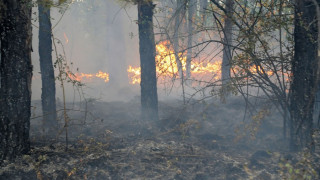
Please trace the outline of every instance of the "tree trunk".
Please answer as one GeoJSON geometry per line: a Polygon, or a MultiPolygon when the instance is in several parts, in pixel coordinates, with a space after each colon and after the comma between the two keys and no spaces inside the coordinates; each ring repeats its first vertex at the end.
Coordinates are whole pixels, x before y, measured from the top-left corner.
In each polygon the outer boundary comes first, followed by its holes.
{"type": "Polygon", "coordinates": [[[295,26],[294,35],[295,41],[294,50],[295,54],[292,63],[292,70],[293,78],[291,86],[290,109],[291,118],[290,123],[290,146],[291,150],[298,150],[306,147],[312,148],[313,109],[315,97],[314,89],[317,71],[317,31],[316,12],[315,7],[311,1],[303,0],[296,0],[295,13],[295,26]]]}
{"type": "Polygon", "coordinates": [[[231,19],[233,12],[233,4],[234,4],[233,0],[226,0],[226,11],[227,13],[225,18],[224,31],[223,29],[224,34],[224,38],[223,57],[221,69],[222,71],[221,75],[222,85],[222,96],[227,96],[226,88],[228,83],[229,83],[231,77],[230,72],[230,65],[232,58],[231,50],[232,36],[232,19],[231,19]]]}
{"type": "Polygon", "coordinates": [[[208,0],[200,0],[200,11],[202,18],[203,22],[204,20],[203,25],[206,25],[206,9],[208,5],[208,0]]]}
{"type": "MultiPolygon", "coordinates": [[[[317,31],[318,36],[317,37],[318,53],[317,55],[318,61],[317,76],[316,87],[318,87],[316,95],[316,102],[315,109],[319,110],[319,106],[320,92],[320,87],[319,89],[320,83],[319,84],[320,80],[320,5],[317,0],[312,0],[313,4],[316,6],[317,20],[317,27],[318,33],[317,31]]],[[[318,115],[317,124],[318,128],[320,128],[320,112],[318,115]]]]}
{"type": "Polygon", "coordinates": [[[51,24],[50,15],[50,7],[42,0],[38,0],[39,26],[39,49],[40,65],[42,84],[42,93],[41,98],[42,102],[43,122],[45,132],[54,135],[54,134],[58,127],[56,115],[56,105],[55,96],[56,92],[55,87],[55,82],[54,71],[52,61],[52,41],[51,37],[52,33],[51,28],[52,28],[51,24]]]}
{"type": "Polygon", "coordinates": [[[141,98],[142,118],[147,119],[158,120],[158,107],[157,86],[156,70],[155,55],[155,44],[153,26],[153,10],[155,6],[151,1],[143,2],[139,1],[138,5],[138,9],[139,43],[140,61],[141,71],[141,98]]]}
{"type": "Polygon", "coordinates": [[[192,49],[193,33],[193,20],[194,12],[196,8],[197,4],[196,0],[189,0],[188,7],[188,48],[187,52],[186,67],[186,79],[189,79],[191,76],[191,69],[192,53],[192,49]]]}
{"type": "Polygon", "coordinates": [[[180,77],[182,82],[182,87],[183,85],[183,79],[184,79],[182,63],[180,60],[179,53],[179,28],[182,23],[182,11],[184,0],[177,0],[177,5],[176,10],[174,30],[173,44],[175,56],[176,64],[177,64],[179,77],[180,77]]]}
{"type": "Polygon", "coordinates": [[[183,105],[186,102],[185,97],[184,80],[183,65],[180,59],[179,52],[179,28],[182,24],[183,18],[184,13],[185,15],[185,0],[177,0],[176,7],[174,30],[173,45],[175,58],[178,70],[179,77],[181,78],[181,82],[183,101],[183,105]]]}
{"type": "Polygon", "coordinates": [[[31,22],[31,0],[12,0],[8,1],[0,1],[0,44],[1,48],[0,69],[0,160],[5,159],[12,159],[19,155],[28,152],[30,148],[29,136],[30,122],[31,90],[32,67],[31,62],[32,39],[31,22]]]}
{"type": "Polygon", "coordinates": [[[199,0],[200,2],[199,3],[200,7],[200,11],[205,11],[206,7],[207,9],[208,4],[208,0],[199,0]]]}

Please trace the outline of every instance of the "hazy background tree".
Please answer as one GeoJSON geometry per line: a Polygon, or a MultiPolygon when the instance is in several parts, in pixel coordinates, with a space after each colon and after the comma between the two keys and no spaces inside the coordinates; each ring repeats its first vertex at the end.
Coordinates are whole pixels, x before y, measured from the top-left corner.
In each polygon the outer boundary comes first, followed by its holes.
{"type": "Polygon", "coordinates": [[[226,88],[228,83],[229,83],[231,77],[230,72],[231,74],[231,66],[232,54],[231,50],[232,40],[232,15],[234,10],[233,9],[234,0],[225,0],[225,4],[226,14],[224,21],[224,28],[223,32],[224,36],[223,43],[224,41],[223,48],[223,56],[221,70],[222,89],[223,93],[222,96],[227,96],[226,88]]]}
{"type": "MultiPolygon", "coordinates": [[[[82,38],[79,32],[80,30],[84,32],[86,41],[85,45],[82,45],[82,48],[90,48],[91,51],[97,51],[93,56],[83,56],[80,58],[91,58],[100,63],[92,63],[100,70],[109,72],[109,81],[107,85],[110,89],[113,89],[117,92],[123,88],[127,88],[129,85],[127,70],[127,57],[129,51],[125,42],[127,34],[126,30],[125,23],[128,18],[124,10],[119,10],[117,4],[119,2],[112,0],[91,0],[89,1],[82,1],[72,3],[73,10],[72,8],[73,17],[77,17],[72,20],[72,25],[68,26],[71,31],[67,33],[70,41],[71,50],[76,52],[78,47],[76,44],[82,38]],[[79,29],[71,27],[76,25],[80,26],[79,29]],[[95,48],[93,48],[91,44],[95,44],[95,48]]],[[[75,56],[79,56],[79,53],[75,53],[74,56],[68,59],[76,59],[75,56]]],[[[83,66],[79,71],[83,71],[83,66]]],[[[108,94],[113,94],[109,90],[108,94]]]]}
{"type": "MultiPolygon", "coordinates": [[[[110,82],[109,82],[112,87],[116,89],[126,88],[129,84],[127,72],[127,60],[126,62],[127,51],[125,41],[125,37],[123,22],[124,16],[120,13],[117,14],[117,9],[116,9],[112,12],[107,12],[110,13],[116,14],[115,16],[107,16],[107,24],[106,22],[107,35],[105,38],[105,40],[107,44],[107,52],[105,54],[107,61],[108,61],[107,66],[108,71],[110,74],[110,82]],[[114,52],[112,53],[116,55],[116,57],[113,56],[109,57],[111,55],[107,53],[108,52],[114,52]],[[114,38],[117,37],[117,41],[111,40],[110,39],[110,38],[114,38]],[[118,48],[118,47],[122,47],[123,48],[118,48]],[[116,59],[111,59],[111,58],[115,58],[116,59]]],[[[109,2],[104,2],[108,4],[107,5],[106,7],[110,7],[108,5],[114,6],[115,5],[109,2]]]]}
{"type": "Polygon", "coordinates": [[[181,26],[183,25],[183,20],[185,16],[186,5],[186,1],[184,0],[177,0],[175,9],[174,18],[174,26],[173,43],[173,47],[175,55],[176,65],[177,63],[179,77],[181,78],[181,83],[183,87],[184,79],[183,66],[179,55],[180,47],[180,41],[181,37],[179,37],[180,32],[182,28],[181,26]]]}
{"type": "Polygon", "coordinates": [[[192,54],[192,46],[194,29],[193,27],[195,10],[197,9],[197,1],[195,0],[189,0],[188,3],[188,48],[187,52],[186,67],[186,79],[189,79],[191,76],[191,62],[193,57],[192,54]]]}
{"type": "Polygon", "coordinates": [[[14,0],[10,1],[0,1],[0,45],[1,49],[0,66],[0,159],[12,159],[17,156],[29,151],[30,147],[29,137],[30,121],[31,91],[32,66],[31,63],[32,38],[31,27],[31,0],[14,0]]]}
{"type": "Polygon", "coordinates": [[[43,123],[45,132],[53,135],[54,131],[56,131],[58,127],[56,111],[56,101],[55,97],[56,93],[55,82],[54,70],[52,60],[52,29],[50,13],[50,8],[51,6],[50,1],[43,0],[39,0],[38,3],[39,25],[39,54],[41,75],[42,85],[42,92],[41,97],[43,117],[43,123]]]}
{"type": "Polygon", "coordinates": [[[204,26],[206,23],[205,24],[206,20],[206,11],[208,4],[208,0],[199,0],[200,11],[202,18],[204,26]]]}

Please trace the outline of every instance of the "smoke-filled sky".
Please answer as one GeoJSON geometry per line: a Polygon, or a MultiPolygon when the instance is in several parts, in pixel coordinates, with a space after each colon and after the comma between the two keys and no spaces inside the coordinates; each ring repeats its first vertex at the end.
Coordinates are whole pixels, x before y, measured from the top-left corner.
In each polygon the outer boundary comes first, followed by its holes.
{"type": "MultiPolygon", "coordinates": [[[[58,49],[58,54],[62,55],[65,53],[68,63],[73,65],[72,69],[75,74],[78,71],[82,73],[95,74],[100,71],[109,73],[110,82],[106,83],[101,79],[94,79],[82,82],[86,83],[84,90],[87,97],[97,98],[101,98],[105,100],[123,100],[137,95],[137,90],[138,86],[129,86],[126,70],[128,64],[138,66],[139,62],[138,40],[137,31],[138,27],[135,21],[137,18],[137,13],[136,6],[126,6],[125,9],[118,3],[113,0],[97,0],[91,1],[76,2],[70,5],[64,14],[60,12],[58,8],[51,8],[52,26],[54,27],[53,32],[54,37],[60,40],[64,48],[64,52],[61,45],[56,42],[58,49]],[[131,97],[120,96],[120,93],[124,93],[131,97]],[[129,90],[135,88],[134,93],[129,90]]],[[[35,21],[33,29],[33,47],[32,60],[34,68],[34,75],[32,87],[32,99],[41,99],[41,80],[39,63],[38,48],[38,21],[35,21]]],[[[71,85],[67,85],[67,99],[72,100],[74,91],[71,85]]],[[[61,97],[61,88],[57,81],[57,97],[61,97]]],[[[37,8],[32,8],[35,13],[34,18],[37,20],[37,8]]],[[[53,52],[53,61],[56,60],[55,52],[53,52]]],[[[55,74],[57,77],[57,69],[55,74]]]]}
{"type": "MultiPolygon", "coordinates": [[[[65,56],[69,66],[73,73],[78,74],[82,73],[94,76],[100,72],[109,74],[109,82],[107,83],[102,79],[97,78],[85,79],[81,81],[87,85],[82,88],[86,98],[92,98],[110,101],[118,100],[123,101],[130,100],[139,95],[140,89],[139,82],[134,85],[129,84],[130,78],[128,78],[127,68],[130,66],[139,68],[139,44],[137,18],[137,5],[124,5],[114,0],[91,0],[89,1],[75,1],[71,4],[62,7],[67,10],[61,12],[60,8],[52,7],[51,12],[53,31],[58,55],[65,56]]],[[[208,80],[213,80],[217,78],[213,72],[219,73],[220,69],[219,65],[214,63],[221,60],[221,49],[220,45],[211,44],[204,49],[200,46],[193,49],[193,74],[202,80],[201,73],[208,80]]],[[[155,10],[154,27],[156,43],[160,41],[165,42],[169,42],[168,37],[173,35],[172,28],[173,22],[169,15],[173,16],[172,11],[174,4],[164,7],[159,1],[155,10]],[[161,30],[161,26],[167,28],[165,32],[161,30]]],[[[32,99],[36,100],[41,98],[41,80],[39,64],[38,47],[38,34],[37,7],[34,9],[33,48],[32,58],[34,67],[34,75],[32,87],[33,92],[32,99]]],[[[164,81],[158,79],[158,91],[159,99],[176,98],[182,99],[182,87],[178,76],[168,72],[168,78],[164,81]]],[[[79,96],[76,87],[75,89],[69,82],[66,86],[67,99],[71,101],[75,98],[79,101],[79,96]]],[[[186,25],[182,25],[179,29],[181,34],[180,41],[180,50],[185,53],[187,34],[186,25]]],[[[200,39],[208,37],[208,30],[204,33],[192,34],[194,43],[200,39]]],[[[60,84],[57,80],[56,86],[58,99],[62,97],[62,93],[60,84]]],[[[187,96],[191,97],[193,93],[199,91],[192,88],[183,90],[188,94],[187,96]]],[[[172,58],[161,60],[161,62],[169,63],[166,68],[171,68],[172,58]]],[[[53,50],[53,62],[56,62],[56,52],[53,50]]],[[[173,49],[165,49],[173,54],[173,49]]],[[[198,22],[193,22],[195,27],[198,22]]],[[[55,77],[58,73],[56,68],[55,77]]],[[[162,72],[157,72],[159,76],[162,72]]]]}

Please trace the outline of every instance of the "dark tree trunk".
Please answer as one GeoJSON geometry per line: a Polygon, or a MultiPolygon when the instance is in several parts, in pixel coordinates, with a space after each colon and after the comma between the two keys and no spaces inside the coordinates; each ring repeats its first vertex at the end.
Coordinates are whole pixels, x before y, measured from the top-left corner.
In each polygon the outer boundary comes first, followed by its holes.
{"type": "Polygon", "coordinates": [[[291,116],[290,125],[290,146],[291,150],[298,150],[306,147],[308,148],[312,148],[312,139],[313,117],[313,108],[315,96],[315,90],[314,92],[317,69],[317,27],[315,6],[313,5],[311,1],[305,0],[296,0],[295,13],[295,28],[294,33],[295,43],[294,50],[295,54],[292,63],[292,68],[293,80],[291,86],[290,112],[291,116]]]}
{"type": "Polygon", "coordinates": [[[226,85],[229,83],[230,79],[230,65],[232,57],[231,51],[232,35],[232,19],[231,19],[233,12],[233,4],[234,4],[233,0],[226,0],[226,10],[227,14],[225,19],[224,30],[224,44],[225,42],[223,49],[223,57],[221,69],[222,71],[221,76],[222,84],[223,96],[227,96],[226,89],[226,85]]]}
{"type": "Polygon", "coordinates": [[[192,49],[193,33],[193,19],[195,10],[197,5],[197,1],[195,0],[189,0],[188,7],[188,47],[186,63],[186,79],[189,79],[191,76],[191,69],[192,53],[192,49]]]}
{"type": "Polygon", "coordinates": [[[38,0],[39,20],[39,50],[40,64],[42,83],[42,93],[41,97],[42,103],[43,119],[43,123],[46,133],[54,133],[57,129],[56,109],[55,92],[56,94],[55,85],[55,81],[53,65],[52,60],[52,41],[51,37],[52,33],[51,31],[50,8],[43,0],[38,0]]]}
{"type": "Polygon", "coordinates": [[[143,119],[147,119],[158,120],[158,107],[157,84],[156,72],[155,55],[155,44],[153,26],[153,12],[154,6],[151,1],[143,2],[139,1],[138,5],[138,9],[139,43],[140,61],[141,71],[141,95],[142,117],[143,119]]]}
{"type": "Polygon", "coordinates": [[[30,122],[31,84],[32,73],[31,56],[32,45],[31,18],[31,0],[11,0],[9,1],[0,1],[0,45],[1,49],[0,68],[0,160],[5,159],[12,159],[19,155],[28,152],[30,148],[29,136],[30,122]]]}

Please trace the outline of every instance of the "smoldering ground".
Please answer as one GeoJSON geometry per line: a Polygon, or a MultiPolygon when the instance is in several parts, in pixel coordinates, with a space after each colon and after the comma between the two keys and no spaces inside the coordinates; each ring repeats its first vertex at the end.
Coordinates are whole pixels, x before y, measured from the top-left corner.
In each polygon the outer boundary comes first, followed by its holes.
{"type": "MultiPolygon", "coordinates": [[[[32,178],[39,177],[51,179],[138,179],[142,178],[153,179],[246,179],[250,178],[269,179],[278,179],[281,172],[287,172],[286,168],[280,168],[278,163],[286,163],[293,164],[303,161],[304,155],[297,155],[286,152],[286,145],[281,134],[281,120],[277,114],[267,115],[260,119],[247,118],[243,120],[244,105],[242,99],[238,97],[233,97],[225,105],[218,100],[212,100],[181,107],[182,101],[167,101],[159,103],[160,117],[159,122],[148,122],[140,120],[140,106],[139,99],[126,102],[113,102],[89,101],[85,110],[85,104],[75,103],[68,103],[68,109],[72,108],[77,111],[68,111],[70,120],[69,133],[69,145],[68,152],[65,152],[65,134],[63,133],[54,141],[47,139],[42,132],[41,118],[32,119],[31,137],[32,141],[32,154],[24,156],[15,163],[7,164],[2,170],[2,176],[10,178],[22,176],[32,178]],[[15,170],[11,169],[14,164],[15,170]]],[[[264,108],[265,101],[256,103],[259,107],[264,108]]],[[[33,114],[41,114],[41,110],[37,109],[33,114]]],[[[63,128],[63,120],[60,124],[63,128]]]]}

